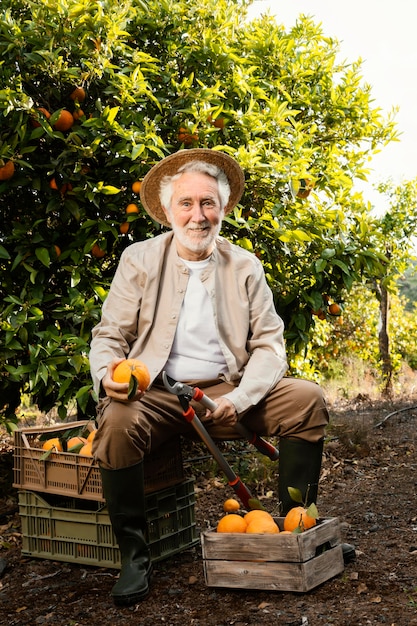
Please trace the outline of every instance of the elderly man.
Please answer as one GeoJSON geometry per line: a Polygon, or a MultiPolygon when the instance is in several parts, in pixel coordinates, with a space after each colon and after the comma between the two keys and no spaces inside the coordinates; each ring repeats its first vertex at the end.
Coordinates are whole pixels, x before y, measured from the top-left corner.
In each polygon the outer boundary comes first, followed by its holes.
{"type": "Polygon", "coordinates": [[[150,217],[171,229],[153,238],[133,244],[123,252],[103,308],[101,321],[93,330],[90,359],[93,380],[100,397],[98,408],[98,429],[93,452],[100,466],[104,494],[122,558],[121,574],[112,591],[114,602],[120,606],[135,603],[147,596],[152,567],[144,535],[146,525],[143,480],[143,460],[145,455],[161,446],[176,434],[191,435],[191,427],[184,419],[177,398],[165,389],[161,380],[162,371],[177,380],[198,385],[218,405],[212,412],[195,408],[213,439],[235,439],[240,437],[233,426],[240,420],[254,432],[268,436],[279,436],[279,482],[278,495],[283,515],[294,505],[289,496],[288,486],[299,488],[310,502],[315,501],[321,465],[323,442],[328,415],[320,388],[312,382],[285,377],[287,366],[283,335],[283,322],[275,311],[272,295],[257,257],[219,236],[223,217],[239,203],[244,187],[243,172],[236,161],[222,152],[206,149],[185,149],[166,157],[149,171],[142,183],[141,200],[150,217]],[[113,382],[112,374],[117,364],[126,357],[138,358],[147,364],[151,377],[149,389],[128,400],[128,384],[113,382]]]}

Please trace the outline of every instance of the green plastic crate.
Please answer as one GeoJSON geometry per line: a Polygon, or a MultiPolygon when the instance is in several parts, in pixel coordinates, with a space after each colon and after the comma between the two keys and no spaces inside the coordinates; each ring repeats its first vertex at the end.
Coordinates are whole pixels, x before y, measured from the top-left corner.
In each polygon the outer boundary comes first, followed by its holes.
{"type": "MultiPolygon", "coordinates": [[[[51,496],[30,491],[19,491],[19,510],[22,526],[22,554],[26,556],[103,567],[120,568],[120,554],[106,508],[98,508],[98,502],[51,496]]],[[[181,483],[146,496],[147,530],[147,538],[153,562],[167,558],[198,543],[195,520],[195,506],[194,479],[192,478],[181,483]]]]}

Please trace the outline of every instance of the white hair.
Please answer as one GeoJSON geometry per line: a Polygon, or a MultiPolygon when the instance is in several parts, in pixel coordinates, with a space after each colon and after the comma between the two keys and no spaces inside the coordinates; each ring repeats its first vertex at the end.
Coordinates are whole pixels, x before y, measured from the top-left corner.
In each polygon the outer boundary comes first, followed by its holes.
{"type": "Polygon", "coordinates": [[[170,212],[173,190],[172,184],[181,177],[181,175],[187,172],[199,172],[209,175],[217,181],[221,208],[223,211],[229,200],[230,194],[230,187],[228,179],[223,170],[217,166],[203,161],[196,160],[185,164],[179,168],[178,172],[171,176],[166,176],[161,180],[159,197],[161,205],[170,212]]]}

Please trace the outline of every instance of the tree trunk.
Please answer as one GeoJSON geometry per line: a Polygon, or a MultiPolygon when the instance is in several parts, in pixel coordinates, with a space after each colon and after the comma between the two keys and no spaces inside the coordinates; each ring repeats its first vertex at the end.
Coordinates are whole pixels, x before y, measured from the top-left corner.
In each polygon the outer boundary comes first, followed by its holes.
{"type": "Polygon", "coordinates": [[[380,359],[382,364],[383,389],[381,394],[385,397],[391,397],[392,393],[392,362],[390,354],[390,347],[388,327],[389,315],[389,294],[385,287],[379,285],[380,305],[380,314],[378,338],[380,359]]]}

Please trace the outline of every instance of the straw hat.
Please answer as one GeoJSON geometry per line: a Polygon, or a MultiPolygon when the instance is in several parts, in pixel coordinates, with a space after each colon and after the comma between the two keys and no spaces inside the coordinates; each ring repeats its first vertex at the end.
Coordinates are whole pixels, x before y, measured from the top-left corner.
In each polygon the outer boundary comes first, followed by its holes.
{"type": "Polygon", "coordinates": [[[233,210],[241,198],[244,188],[244,174],[239,164],[233,158],[222,152],[210,149],[198,148],[194,149],[183,149],[166,157],[151,168],[144,178],[140,190],[140,196],[142,204],[149,215],[158,222],[166,226],[170,226],[165,216],[159,197],[161,181],[166,176],[174,176],[182,166],[192,161],[203,161],[217,166],[224,171],[228,179],[231,191],[229,200],[224,210],[226,214],[233,210]]]}

